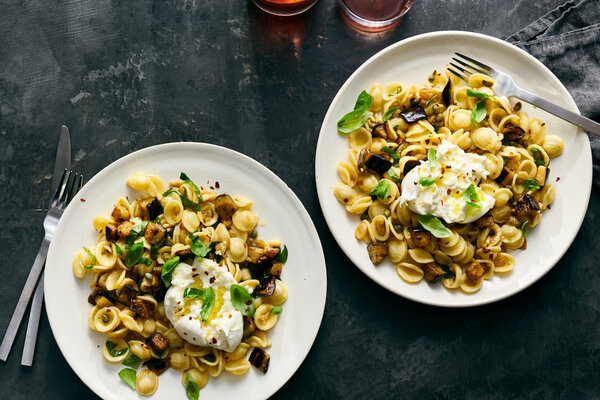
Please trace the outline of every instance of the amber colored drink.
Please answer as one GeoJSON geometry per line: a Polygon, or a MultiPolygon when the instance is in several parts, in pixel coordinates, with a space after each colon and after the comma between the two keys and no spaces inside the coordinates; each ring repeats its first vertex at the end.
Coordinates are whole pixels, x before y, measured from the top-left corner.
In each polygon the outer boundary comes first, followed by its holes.
{"type": "Polygon", "coordinates": [[[389,29],[397,25],[412,5],[415,0],[338,0],[339,5],[347,21],[354,27],[358,29],[374,32],[389,29]]]}
{"type": "Polygon", "coordinates": [[[298,14],[307,10],[315,4],[318,0],[253,0],[256,6],[269,13],[281,16],[289,16],[298,14]]]}

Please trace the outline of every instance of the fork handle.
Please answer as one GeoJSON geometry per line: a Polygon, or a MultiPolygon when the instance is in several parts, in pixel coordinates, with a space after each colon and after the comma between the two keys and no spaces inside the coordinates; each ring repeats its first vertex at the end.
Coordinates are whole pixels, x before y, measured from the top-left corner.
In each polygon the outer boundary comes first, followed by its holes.
{"type": "Polygon", "coordinates": [[[6,361],[10,352],[13,343],[20,324],[22,320],[30,299],[32,295],[46,259],[50,241],[45,237],[43,240],[26,282],[20,296],[16,307],[11,318],[9,325],[0,346],[0,360],[6,361]]]}
{"type": "Polygon", "coordinates": [[[513,96],[542,109],[585,130],[590,133],[600,136],[600,124],[579,114],[575,113],[545,99],[527,91],[520,89],[513,96]]]}
{"type": "Polygon", "coordinates": [[[44,275],[43,271],[37,283],[37,285],[33,297],[30,310],[22,356],[21,365],[26,366],[32,366],[36,344],[39,325],[43,303],[44,291],[44,275]]]}

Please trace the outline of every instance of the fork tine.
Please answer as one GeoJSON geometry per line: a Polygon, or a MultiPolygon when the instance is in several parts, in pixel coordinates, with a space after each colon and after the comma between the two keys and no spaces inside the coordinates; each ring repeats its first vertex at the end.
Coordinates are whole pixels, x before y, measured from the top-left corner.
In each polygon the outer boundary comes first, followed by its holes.
{"type": "Polygon", "coordinates": [[[72,189],[68,196],[66,204],[70,203],[70,202],[75,196],[79,191],[83,185],[83,176],[76,173],[75,174],[75,181],[72,189]]]}
{"type": "Polygon", "coordinates": [[[61,192],[61,195],[57,204],[57,208],[61,209],[61,210],[65,208],[68,203],[70,199],[69,198],[70,194],[73,189],[75,182],[76,177],[74,173],[70,173],[67,182],[65,186],[64,191],[61,192]]]}
{"type": "Polygon", "coordinates": [[[66,169],[64,169],[61,179],[58,186],[57,187],[51,202],[51,207],[56,207],[56,206],[64,191],[70,172],[66,169]]]}
{"type": "Polygon", "coordinates": [[[453,61],[455,61],[460,64],[475,71],[476,72],[483,74],[488,75],[488,73],[482,70],[464,62],[456,58],[452,58],[453,61]]]}
{"type": "Polygon", "coordinates": [[[462,54],[457,52],[455,52],[456,55],[480,67],[480,68],[488,70],[487,74],[491,74],[493,70],[494,69],[489,66],[462,54]]]}
{"type": "Polygon", "coordinates": [[[452,73],[452,74],[456,76],[460,79],[468,83],[468,78],[455,71],[451,68],[447,67],[448,71],[452,73]]]}
{"type": "Polygon", "coordinates": [[[472,75],[472,72],[465,69],[460,66],[457,65],[453,63],[450,63],[450,65],[462,72],[464,74],[468,76],[472,75]]]}

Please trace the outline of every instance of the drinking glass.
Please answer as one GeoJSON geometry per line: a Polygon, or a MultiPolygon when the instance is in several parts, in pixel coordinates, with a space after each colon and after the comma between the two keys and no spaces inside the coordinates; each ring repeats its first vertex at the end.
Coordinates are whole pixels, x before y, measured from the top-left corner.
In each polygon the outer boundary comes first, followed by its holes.
{"type": "Polygon", "coordinates": [[[338,0],[338,4],[344,18],[349,25],[357,30],[369,33],[376,33],[391,30],[399,24],[412,5],[415,0],[338,0]]]}
{"type": "Polygon", "coordinates": [[[254,4],[265,12],[280,16],[292,16],[304,12],[314,5],[319,0],[253,0],[254,4]]]}

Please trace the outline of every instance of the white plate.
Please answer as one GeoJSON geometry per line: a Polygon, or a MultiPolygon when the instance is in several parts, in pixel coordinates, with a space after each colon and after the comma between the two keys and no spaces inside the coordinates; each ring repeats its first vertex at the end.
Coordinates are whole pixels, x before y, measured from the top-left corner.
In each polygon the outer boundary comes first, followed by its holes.
{"type": "Polygon", "coordinates": [[[553,182],[560,176],[560,181],[556,183],[557,197],[550,210],[545,211],[541,224],[529,231],[527,251],[512,251],[516,261],[513,272],[505,277],[493,276],[476,294],[468,295],[458,291],[450,291],[438,285],[430,285],[424,281],[412,286],[402,280],[389,260],[375,267],[369,259],[365,244],[354,239],[354,230],[359,221],[358,216],[348,214],[332,194],[332,188],[339,180],[336,164],[347,158],[348,144],[346,136],[337,133],[336,124],[339,118],[352,109],[359,93],[370,88],[372,84],[397,81],[405,85],[422,85],[433,69],[442,70],[449,63],[455,51],[473,57],[512,75],[518,85],[576,112],[577,107],[564,86],[544,65],[525,52],[503,41],[480,34],[450,31],[425,34],[401,41],[377,53],[356,70],[341,88],[331,104],[322,125],[318,142],[315,165],[316,181],[320,204],[331,232],[344,252],[368,277],[394,293],[425,304],[453,307],[478,305],[493,302],[517,293],[533,283],[550,270],[566,251],[575,237],[584,218],[591,190],[592,170],[591,151],[587,135],[578,128],[529,105],[523,107],[529,114],[540,118],[547,123],[547,133],[560,136],[564,140],[565,148],[563,154],[550,162],[551,175],[549,179],[553,182]]]}
{"type": "MultiPolygon", "coordinates": [[[[201,398],[224,398],[265,399],[280,388],[298,368],[307,354],[317,334],[323,314],[326,295],[326,269],[321,244],[311,219],[299,200],[283,181],[261,164],[237,152],[214,145],[195,143],[171,143],[143,149],[120,159],[105,168],[89,181],[66,210],[57,227],[47,258],[45,278],[45,296],[47,311],[52,330],[60,349],[72,368],[92,390],[105,399],[129,399],[142,398],[120,380],[116,373],[125,366],[106,362],[100,350],[107,337],[90,329],[87,320],[91,307],[87,302],[91,277],[79,281],[73,274],[71,264],[74,255],[83,246],[95,243],[97,235],[92,226],[92,219],[98,215],[110,215],[115,200],[122,196],[136,197],[136,192],[126,186],[126,177],[135,171],[159,175],[167,182],[185,172],[199,185],[207,187],[206,181],[219,182],[218,192],[245,196],[254,200],[253,210],[266,225],[258,228],[259,236],[267,240],[279,239],[289,248],[289,256],[282,277],[289,290],[289,296],[277,325],[268,333],[273,346],[267,350],[271,357],[269,370],[265,375],[253,367],[241,378],[225,372],[219,378],[211,378],[206,387],[201,390],[201,398]]],[[[181,373],[170,369],[159,377],[159,388],[151,399],[186,399],[185,389],[181,382],[181,373]]]]}

